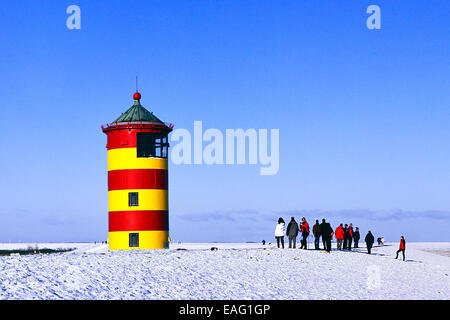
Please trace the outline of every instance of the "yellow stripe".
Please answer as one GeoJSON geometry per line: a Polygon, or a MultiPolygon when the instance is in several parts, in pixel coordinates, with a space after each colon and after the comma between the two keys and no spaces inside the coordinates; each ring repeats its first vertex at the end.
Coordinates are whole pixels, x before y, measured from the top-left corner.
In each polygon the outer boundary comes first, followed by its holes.
{"type": "Polygon", "coordinates": [[[157,189],[132,189],[130,190],[117,190],[109,191],[108,194],[109,211],[118,211],[141,210],[168,210],[168,195],[167,190],[157,189]],[[129,202],[129,192],[138,192],[138,206],[128,206],[129,202]]]}
{"type": "Polygon", "coordinates": [[[167,158],[137,158],[137,148],[119,148],[117,149],[112,149],[107,151],[108,159],[108,171],[114,170],[127,169],[167,169],[167,158]]]}
{"type": "Polygon", "coordinates": [[[121,249],[123,250],[134,249],[160,249],[169,247],[168,240],[168,231],[119,231],[115,232],[109,232],[109,250],[117,250],[121,249]],[[129,233],[139,233],[139,247],[129,247],[129,233]]]}

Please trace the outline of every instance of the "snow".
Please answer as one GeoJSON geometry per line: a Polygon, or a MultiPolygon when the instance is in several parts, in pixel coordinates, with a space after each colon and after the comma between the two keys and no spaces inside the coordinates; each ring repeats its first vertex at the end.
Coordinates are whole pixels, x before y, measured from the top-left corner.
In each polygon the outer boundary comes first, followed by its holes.
{"type": "Polygon", "coordinates": [[[169,250],[118,251],[110,252],[105,244],[83,243],[0,244],[0,249],[14,249],[31,247],[46,248],[77,248],[72,252],[16,256],[0,256],[0,299],[357,299],[450,299],[450,243],[442,243],[407,243],[406,262],[394,259],[398,243],[374,247],[371,255],[366,254],[365,246],[350,252],[333,250],[330,254],[321,251],[293,249],[277,249],[273,244],[264,246],[259,243],[190,243],[172,244],[169,250]],[[214,246],[219,250],[212,251],[214,246]]]}

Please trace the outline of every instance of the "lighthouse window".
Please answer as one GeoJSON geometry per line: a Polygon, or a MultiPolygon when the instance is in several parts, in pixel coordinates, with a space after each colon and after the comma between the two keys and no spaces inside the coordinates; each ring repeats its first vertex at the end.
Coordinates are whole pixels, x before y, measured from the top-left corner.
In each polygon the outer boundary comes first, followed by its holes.
{"type": "Polygon", "coordinates": [[[158,135],[155,139],[155,156],[160,158],[162,157],[161,152],[161,137],[159,136],[158,135]]]}
{"type": "Polygon", "coordinates": [[[162,155],[161,155],[163,158],[167,158],[167,153],[169,145],[167,141],[167,135],[163,136],[162,135],[161,142],[161,151],[162,155]]]}
{"type": "Polygon", "coordinates": [[[129,206],[137,206],[139,205],[138,196],[138,192],[129,192],[128,196],[129,196],[128,198],[129,202],[129,206]]]}
{"type": "Polygon", "coordinates": [[[155,155],[155,138],[154,134],[150,133],[137,133],[137,157],[154,157],[155,155]]]}
{"type": "Polygon", "coordinates": [[[129,247],[139,247],[139,233],[129,233],[129,247]]]}
{"type": "Polygon", "coordinates": [[[161,135],[153,133],[137,133],[137,157],[150,157],[167,158],[167,150],[169,145],[167,142],[167,134],[161,135]]]}

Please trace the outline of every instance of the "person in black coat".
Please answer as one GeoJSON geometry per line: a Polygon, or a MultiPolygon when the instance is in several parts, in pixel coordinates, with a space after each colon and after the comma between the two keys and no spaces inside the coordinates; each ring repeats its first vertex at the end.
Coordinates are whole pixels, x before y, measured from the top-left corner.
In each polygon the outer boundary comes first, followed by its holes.
{"type": "Polygon", "coordinates": [[[325,219],[322,219],[322,223],[320,225],[320,229],[324,246],[324,250],[329,253],[330,251],[331,253],[331,240],[334,232],[330,224],[325,221],[325,219]]]}
{"type": "Polygon", "coordinates": [[[360,238],[359,228],[357,227],[356,226],[355,231],[353,235],[354,243],[354,248],[358,248],[358,246],[360,238]]]}
{"type": "Polygon", "coordinates": [[[345,251],[348,247],[348,245],[349,231],[348,224],[345,224],[344,229],[344,235],[343,244],[343,248],[345,251]]]}
{"type": "Polygon", "coordinates": [[[286,235],[288,236],[289,242],[289,248],[292,248],[292,242],[293,244],[293,248],[296,248],[296,238],[298,234],[299,230],[299,228],[298,224],[295,220],[294,217],[291,217],[291,220],[288,225],[286,231],[286,235]]]}
{"type": "Polygon", "coordinates": [[[371,249],[375,240],[373,235],[372,235],[371,231],[368,231],[368,233],[365,238],[366,246],[367,246],[368,254],[371,254],[371,249]]]}
{"type": "Polygon", "coordinates": [[[320,249],[319,244],[320,239],[321,235],[319,220],[316,220],[316,222],[314,226],[313,227],[313,234],[315,239],[314,244],[315,242],[315,250],[319,250],[320,249]]]}
{"type": "Polygon", "coordinates": [[[353,230],[353,226],[351,222],[348,229],[348,237],[347,250],[351,250],[353,238],[353,235],[354,231],[353,230]]]}
{"type": "Polygon", "coordinates": [[[320,229],[320,233],[322,237],[322,241],[324,248],[325,251],[327,247],[326,244],[326,238],[323,237],[324,230],[323,229],[325,226],[325,219],[322,219],[322,223],[319,225],[320,229]]]}

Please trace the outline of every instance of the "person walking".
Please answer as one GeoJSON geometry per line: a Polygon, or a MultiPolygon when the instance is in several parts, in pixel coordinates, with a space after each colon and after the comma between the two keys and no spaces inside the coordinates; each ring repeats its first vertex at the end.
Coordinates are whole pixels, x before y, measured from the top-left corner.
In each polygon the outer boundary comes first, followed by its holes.
{"type": "Polygon", "coordinates": [[[353,233],[353,226],[351,222],[348,229],[348,239],[347,248],[350,252],[352,247],[353,233]]]}
{"type": "Polygon", "coordinates": [[[373,235],[372,235],[371,231],[368,231],[367,236],[366,234],[365,240],[368,252],[368,254],[371,254],[371,249],[375,240],[373,235]]]}
{"type": "Polygon", "coordinates": [[[358,248],[358,246],[360,238],[359,228],[357,227],[356,226],[355,231],[353,235],[354,244],[354,248],[358,248]]]}
{"type": "Polygon", "coordinates": [[[309,235],[309,225],[306,220],[304,216],[302,219],[301,227],[302,239],[301,244],[301,248],[299,249],[303,249],[307,250],[307,238],[309,235]]]}
{"type": "Polygon", "coordinates": [[[399,252],[402,252],[403,257],[403,261],[405,261],[405,256],[406,242],[404,238],[404,236],[401,236],[400,244],[399,249],[396,254],[396,258],[395,259],[399,258],[398,257],[399,252]]]}
{"type": "Polygon", "coordinates": [[[284,241],[285,227],[285,223],[282,217],[281,216],[278,220],[278,222],[275,231],[275,236],[277,243],[277,247],[280,248],[280,241],[283,249],[284,249],[284,241]]]}
{"type": "Polygon", "coordinates": [[[315,245],[315,250],[319,250],[320,248],[319,243],[321,234],[319,220],[316,220],[316,222],[314,226],[313,227],[313,234],[315,239],[314,243],[315,245]]]}
{"type": "Polygon", "coordinates": [[[344,237],[344,231],[343,226],[341,223],[335,231],[335,236],[337,243],[337,248],[338,250],[342,250],[342,245],[344,237]]]}
{"type": "Polygon", "coordinates": [[[286,235],[288,236],[289,242],[289,248],[292,248],[292,244],[293,244],[293,248],[296,248],[296,238],[298,234],[299,228],[298,224],[295,220],[294,217],[291,217],[291,221],[289,223],[287,227],[286,235]]]}
{"type": "Polygon", "coordinates": [[[323,219],[322,218],[322,222],[320,225],[321,234],[324,245],[324,248],[325,252],[330,253],[331,251],[331,240],[334,232],[330,224],[325,221],[327,220],[323,219]]]}

